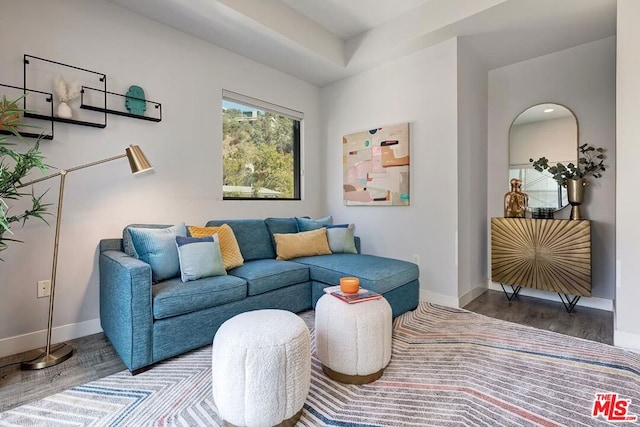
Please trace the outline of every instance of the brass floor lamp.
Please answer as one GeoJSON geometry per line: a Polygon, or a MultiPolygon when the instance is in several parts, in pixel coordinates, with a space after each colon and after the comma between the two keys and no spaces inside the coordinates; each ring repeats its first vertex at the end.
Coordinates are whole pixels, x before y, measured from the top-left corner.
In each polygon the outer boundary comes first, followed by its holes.
{"type": "Polygon", "coordinates": [[[65,180],[67,173],[126,157],[128,158],[131,171],[134,174],[152,169],[152,167],[141,150],[137,145],[130,145],[126,150],[125,154],[112,157],[64,170],[61,170],[54,174],[22,184],[18,188],[25,187],[49,179],[60,176],[60,184],[57,211],[55,233],[54,247],[51,280],[51,287],[49,299],[49,310],[46,347],[38,351],[42,354],[34,360],[27,361],[22,363],[21,367],[25,370],[43,369],[60,363],[71,357],[73,353],[73,348],[69,345],[65,343],[53,350],[51,347],[52,324],[53,320],[54,300],[57,266],[59,240],[61,221],[65,180]]]}

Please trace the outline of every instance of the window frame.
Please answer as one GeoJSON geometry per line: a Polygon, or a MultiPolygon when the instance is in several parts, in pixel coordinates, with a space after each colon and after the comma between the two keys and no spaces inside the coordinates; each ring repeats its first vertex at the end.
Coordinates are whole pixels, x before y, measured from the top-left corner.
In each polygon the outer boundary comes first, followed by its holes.
{"type": "MultiPolygon", "coordinates": [[[[302,183],[301,176],[301,163],[302,127],[304,119],[304,113],[282,106],[227,90],[223,89],[221,106],[226,101],[257,108],[263,111],[279,115],[293,120],[293,175],[293,197],[237,197],[225,196],[223,191],[222,201],[300,201],[302,192],[301,187],[302,183]]],[[[223,162],[223,170],[224,168],[224,156],[222,156],[223,162]]],[[[224,187],[224,180],[222,184],[224,187]]]]}

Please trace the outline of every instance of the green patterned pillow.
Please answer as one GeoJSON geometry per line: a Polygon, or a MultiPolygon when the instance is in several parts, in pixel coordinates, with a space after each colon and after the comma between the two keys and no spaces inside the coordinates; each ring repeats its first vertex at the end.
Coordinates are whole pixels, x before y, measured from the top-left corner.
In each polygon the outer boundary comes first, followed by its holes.
{"type": "Polygon", "coordinates": [[[181,276],[181,281],[186,282],[196,280],[205,277],[227,275],[223,262],[218,235],[214,235],[200,238],[176,236],[176,245],[178,250],[181,276]]]}
{"type": "Polygon", "coordinates": [[[357,253],[356,244],[355,246],[354,224],[342,224],[340,225],[330,225],[326,226],[328,243],[332,253],[357,253]]]}

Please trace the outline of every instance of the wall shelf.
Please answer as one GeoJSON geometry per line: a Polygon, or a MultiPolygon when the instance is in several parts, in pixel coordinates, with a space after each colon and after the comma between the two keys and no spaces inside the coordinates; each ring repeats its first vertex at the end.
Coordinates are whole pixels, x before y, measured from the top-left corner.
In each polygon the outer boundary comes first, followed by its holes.
{"type": "MultiPolygon", "coordinates": [[[[83,85],[89,83],[99,85],[102,89],[98,90],[102,93],[102,108],[106,110],[106,74],[54,61],[25,54],[24,59],[24,87],[34,88],[39,90],[52,87],[54,79],[58,75],[68,82],[79,82],[83,85]]],[[[70,119],[54,116],[53,111],[53,102],[50,100],[51,108],[46,108],[40,103],[29,102],[29,108],[25,97],[25,108],[30,112],[24,116],[42,120],[52,120],[56,122],[100,128],[105,128],[107,124],[107,111],[86,111],[82,113],[77,109],[72,109],[77,116],[70,119]]],[[[94,105],[98,102],[94,99],[94,105]]]]}
{"type": "MultiPolygon", "coordinates": [[[[41,119],[50,121],[50,127],[39,132],[28,131],[24,130],[19,132],[20,136],[27,138],[36,138],[48,140],[52,140],[54,135],[53,112],[53,95],[48,92],[26,89],[21,87],[3,84],[0,84],[1,95],[5,96],[9,99],[17,99],[22,96],[26,97],[30,96],[39,98],[39,102],[49,107],[49,115],[43,116],[43,118],[41,119]]],[[[30,112],[25,112],[21,121],[21,125],[26,128],[36,128],[41,129],[40,127],[28,122],[23,119],[26,118],[30,118],[30,112]]],[[[0,134],[8,135],[12,135],[14,134],[4,129],[0,129],[0,134]]]]}
{"type": "Polygon", "coordinates": [[[62,118],[60,117],[51,116],[35,113],[26,112],[24,115],[25,117],[43,120],[51,120],[55,122],[67,123],[72,124],[85,126],[99,128],[105,128],[107,124],[100,123],[88,122],[79,120],[62,118]]]}
{"type": "Polygon", "coordinates": [[[93,92],[103,92],[102,90],[84,86],[83,85],[81,93],[81,103],[80,108],[93,111],[109,113],[110,114],[150,121],[155,122],[160,122],[162,119],[162,108],[160,103],[144,99],[136,98],[112,92],[106,92],[107,98],[113,97],[121,101],[120,105],[124,105],[126,98],[138,99],[145,102],[145,103],[153,108],[157,112],[157,116],[147,116],[129,113],[129,112],[112,108],[108,108],[109,105],[113,105],[113,102],[110,103],[108,98],[107,101],[107,108],[91,105],[84,95],[93,92]]]}

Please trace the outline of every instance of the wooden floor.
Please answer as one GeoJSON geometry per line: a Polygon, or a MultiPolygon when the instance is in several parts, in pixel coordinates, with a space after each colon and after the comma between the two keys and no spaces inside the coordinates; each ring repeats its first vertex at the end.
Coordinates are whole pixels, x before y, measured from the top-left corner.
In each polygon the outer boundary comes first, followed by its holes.
{"type": "Polygon", "coordinates": [[[504,293],[500,291],[489,290],[464,307],[468,310],[491,317],[552,331],[563,334],[613,345],[613,312],[588,308],[580,306],[576,306],[572,313],[567,313],[559,297],[557,302],[520,295],[512,301],[508,301],[504,293]]]}
{"type": "MultiPolygon", "coordinates": [[[[0,358],[0,413],[28,402],[38,400],[52,394],[125,370],[126,368],[104,335],[100,333],[69,341],[76,351],[72,358],[56,366],[41,370],[29,371],[21,371],[19,362],[28,359],[30,355],[26,353],[0,358]]],[[[609,312],[585,308],[578,306],[573,313],[567,313],[561,303],[520,296],[510,303],[502,292],[490,290],[466,306],[468,310],[496,318],[609,344],[613,343],[613,314],[609,312]]],[[[313,323],[313,310],[300,314],[310,327],[313,323]]]]}

